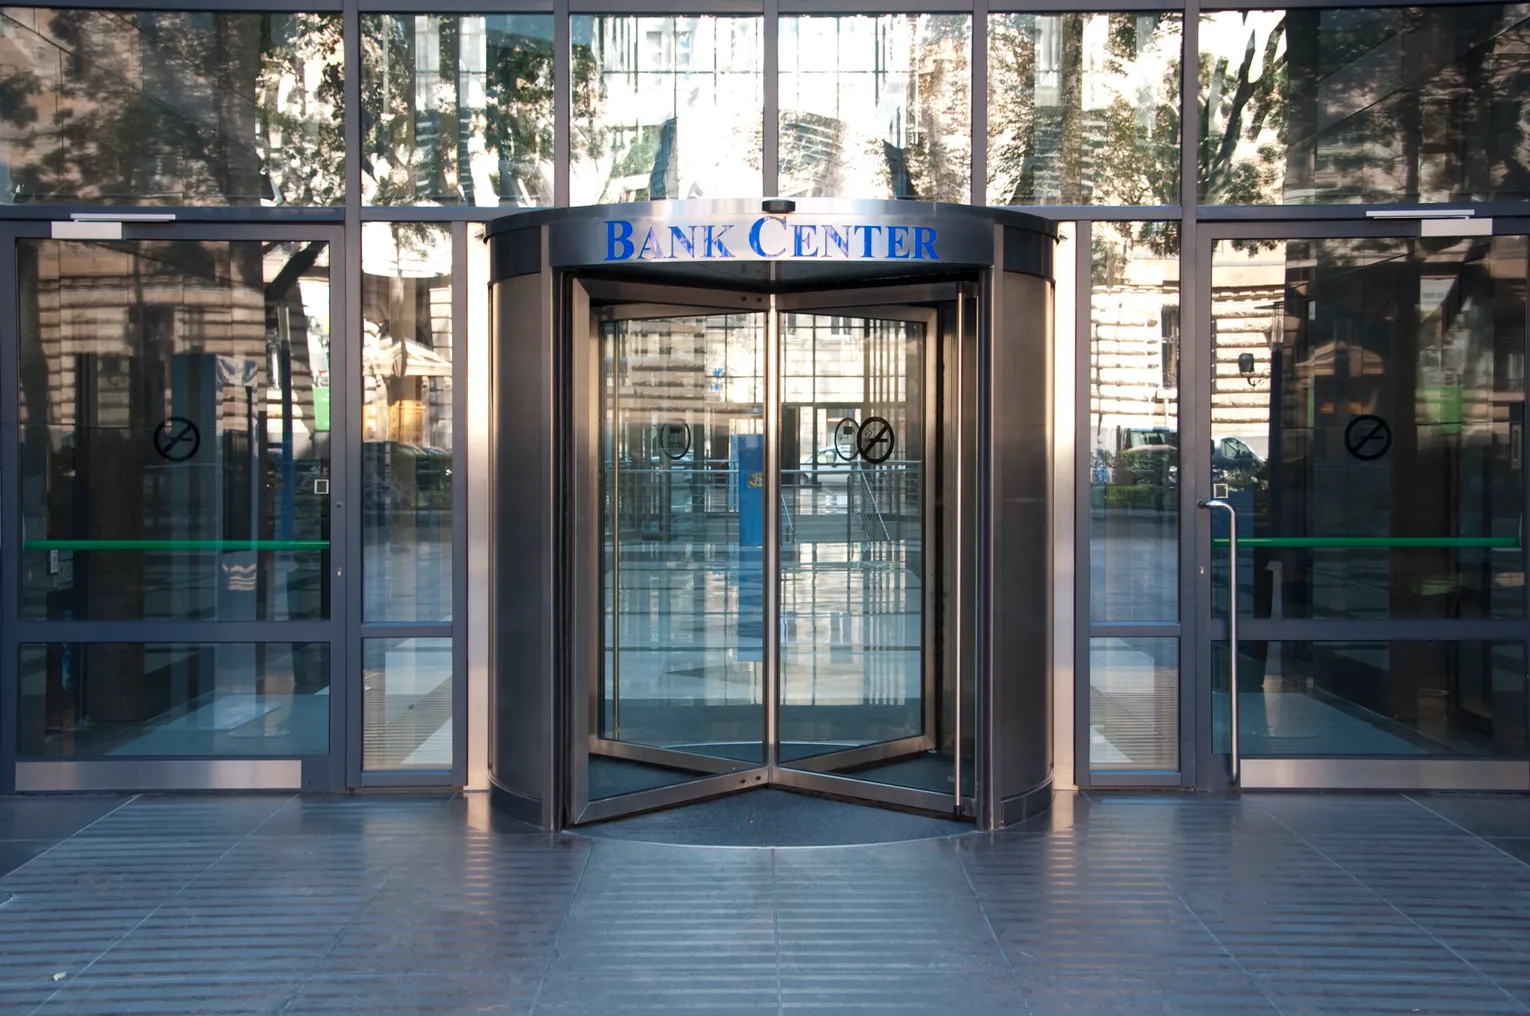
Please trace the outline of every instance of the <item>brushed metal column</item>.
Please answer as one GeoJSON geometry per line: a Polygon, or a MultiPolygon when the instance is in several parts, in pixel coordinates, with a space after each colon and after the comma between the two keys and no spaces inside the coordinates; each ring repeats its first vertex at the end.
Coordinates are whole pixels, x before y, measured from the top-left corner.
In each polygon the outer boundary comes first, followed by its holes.
{"type": "Polygon", "coordinates": [[[766,315],[764,407],[764,525],[762,565],[763,598],[762,639],[764,718],[764,761],[772,772],[779,767],[780,644],[780,564],[779,539],[781,486],[780,481],[780,396],[781,392],[780,327],[776,296],[772,293],[766,315]]]}

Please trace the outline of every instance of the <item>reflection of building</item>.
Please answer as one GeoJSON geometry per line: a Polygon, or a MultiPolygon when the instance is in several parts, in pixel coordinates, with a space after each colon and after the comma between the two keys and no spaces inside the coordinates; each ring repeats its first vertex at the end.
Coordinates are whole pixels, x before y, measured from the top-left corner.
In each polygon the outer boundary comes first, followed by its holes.
{"type": "Polygon", "coordinates": [[[1148,435],[1158,435],[1158,442],[1176,447],[1179,424],[1178,370],[1180,301],[1178,259],[1171,257],[1158,257],[1145,250],[1134,256],[1119,254],[1110,259],[1105,278],[1097,280],[1091,292],[1092,328],[1090,394],[1095,430],[1090,439],[1095,452],[1111,455],[1151,442],[1148,435]]]}

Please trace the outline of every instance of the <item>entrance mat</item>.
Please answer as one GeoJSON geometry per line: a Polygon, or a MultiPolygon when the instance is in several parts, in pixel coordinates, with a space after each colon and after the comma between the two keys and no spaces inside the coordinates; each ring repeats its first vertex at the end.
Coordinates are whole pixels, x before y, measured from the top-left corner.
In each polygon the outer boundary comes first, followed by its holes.
{"type": "Polygon", "coordinates": [[[798,847],[871,844],[952,836],[974,831],[972,824],[829,800],[775,789],[759,789],[694,804],[573,829],[579,835],[644,842],[704,846],[755,847],[798,847]]]}

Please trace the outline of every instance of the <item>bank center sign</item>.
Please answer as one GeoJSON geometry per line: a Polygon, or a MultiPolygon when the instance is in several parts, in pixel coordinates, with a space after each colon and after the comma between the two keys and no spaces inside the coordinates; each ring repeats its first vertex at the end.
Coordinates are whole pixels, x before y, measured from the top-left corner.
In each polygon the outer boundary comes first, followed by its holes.
{"type": "Polygon", "coordinates": [[[809,214],[767,215],[699,221],[653,221],[611,218],[604,221],[603,263],[766,261],[939,262],[945,260],[940,226],[927,222],[814,217],[809,214]]]}

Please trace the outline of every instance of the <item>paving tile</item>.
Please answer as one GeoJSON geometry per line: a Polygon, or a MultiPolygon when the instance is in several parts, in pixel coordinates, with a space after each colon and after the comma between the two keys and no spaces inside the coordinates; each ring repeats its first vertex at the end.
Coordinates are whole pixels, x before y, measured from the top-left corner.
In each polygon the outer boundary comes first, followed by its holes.
{"type": "Polygon", "coordinates": [[[1526,864],[1530,866],[1530,837],[1523,838],[1487,837],[1484,841],[1526,864]]]}
{"type": "Polygon", "coordinates": [[[52,840],[13,840],[9,841],[0,841],[0,878],[1,878],[28,862],[54,845],[58,841],[52,840]]]}
{"type": "Polygon", "coordinates": [[[297,987],[293,982],[246,976],[233,978],[201,977],[194,980],[178,979],[144,979],[126,982],[108,979],[88,978],[68,983],[35,1013],[39,1016],[147,1016],[237,1016],[279,1013],[297,987]]]}
{"type": "Polygon", "coordinates": [[[59,840],[72,835],[123,804],[129,798],[123,795],[71,796],[50,797],[0,797],[0,840],[59,840]]]}
{"type": "Polygon", "coordinates": [[[284,1016],[331,1016],[335,1014],[363,1016],[413,1016],[457,1014],[483,1014],[487,1016],[520,1016],[530,1012],[534,987],[488,971],[437,977],[418,973],[367,976],[314,977],[303,984],[281,1011],[284,1016]]]}
{"type": "Polygon", "coordinates": [[[1530,797],[1520,794],[1451,795],[1447,794],[1410,795],[1412,800],[1424,809],[1441,816],[1477,836],[1530,838],[1530,797]]]}
{"type": "MultiPolygon", "coordinates": [[[[1252,795],[1212,799],[1165,795],[1065,795],[1063,813],[1004,833],[840,848],[724,849],[544,834],[489,814],[475,798],[140,798],[64,840],[11,841],[31,860],[0,877],[12,900],[0,905],[0,1013],[349,1013],[766,1014],[1189,1014],[1193,1016],[1357,1016],[1365,1013],[1530,1014],[1530,868],[1516,851],[1530,836],[1481,837],[1402,795],[1252,795]]],[[[1480,830],[1519,832],[1519,799],[1445,798],[1480,830]]]]}

